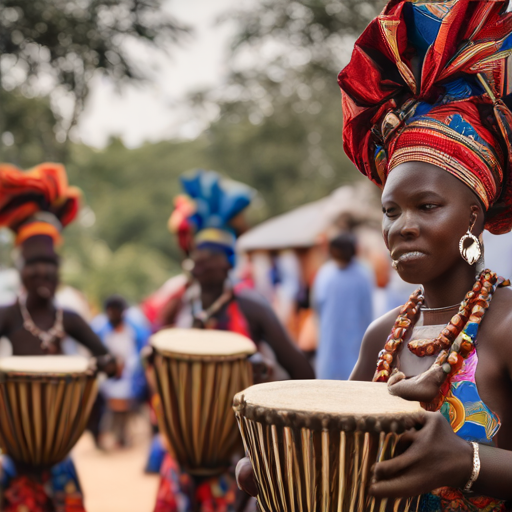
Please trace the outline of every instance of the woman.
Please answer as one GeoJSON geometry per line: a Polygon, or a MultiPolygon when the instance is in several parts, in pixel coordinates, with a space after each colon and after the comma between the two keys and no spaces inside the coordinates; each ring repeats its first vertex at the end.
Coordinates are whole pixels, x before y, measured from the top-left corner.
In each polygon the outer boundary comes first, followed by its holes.
{"type": "MultiPolygon", "coordinates": [[[[512,291],[492,271],[481,272],[483,248],[479,239],[484,227],[495,234],[509,232],[512,226],[510,125],[512,116],[501,98],[507,94],[507,66],[512,30],[512,16],[505,12],[508,2],[453,1],[426,3],[392,0],[357,41],[350,64],[338,76],[343,95],[345,150],[359,170],[382,188],[383,235],[396,269],[404,281],[422,285],[403,308],[397,309],[374,322],[366,333],[352,379],[388,381],[390,392],[408,399],[420,400],[431,413],[426,414],[424,424],[404,436],[399,457],[376,465],[370,492],[379,497],[406,497],[422,494],[420,511],[505,511],[512,491],[512,417],[510,405],[512,397],[512,291]]],[[[239,465],[243,482],[251,488],[251,473],[247,463],[239,465]]]]}
{"type": "MultiPolygon", "coordinates": [[[[57,308],[54,303],[54,297],[59,281],[59,258],[54,247],[61,241],[61,228],[73,220],[78,210],[79,192],[68,186],[64,168],[57,164],[42,164],[26,173],[8,165],[0,165],[0,226],[11,228],[16,236],[16,245],[19,252],[17,261],[24,290],[15,304],[0,308],[0,337],[5,336],[10,342],[14,356],[62,354],[61,342],[67,334],[90,350],[97,359],[98,367],[111,376],[117,371],[115,361],[85,321],[76,313],[57,308]]],[[[3,494],[3,503],[0,499],[0,509],[6,512],[20,512],[26,510],[33,512],[45,512],[52,510],[67,512],[84,512],[83,498],[77,474],[70,458],[45,471],[28,467],[21,468],[5,455],[0,460],[0,488],[3,494]]]]}
{"type": "MultiPolygon", "coordinates": [[[[181,196],[176,202],[177,208],[171,217],[169,224],[177,235],[181,248],[191,259],[191,279],[167,304],[162,324],[183,328],[215,329],[236,332],[250,338],[260,347],[263,340],[272,348],[277,360],[292,378],[314,379],[314,373],[306,358],[293,343],[271,308],[264,300],[251,290],[234,290],[228,276],[234,264],[236,235],[242,212],[249,205],[253,191],[245,185],[222,178],[214,172],[198,171],[190,175],[182,176],[182,185],[188,197],[181,196]]],[[[164,460],[161,472],[161,480],[154,512],[187,512],[191,510],[224,512],[243,511],[248,500],[237,489],[231,471],[214,478],[195,478],[181,469],[168,453],[164,460]]]]}

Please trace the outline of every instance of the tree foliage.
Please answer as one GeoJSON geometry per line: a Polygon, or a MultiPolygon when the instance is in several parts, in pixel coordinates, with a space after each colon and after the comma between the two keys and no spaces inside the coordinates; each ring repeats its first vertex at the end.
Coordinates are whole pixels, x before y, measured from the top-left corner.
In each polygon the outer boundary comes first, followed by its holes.
{"type": "Polygon", "coordinates": [[[96,70],[100,70],[118,83],[124,80],[144,78],[144,71],[129,55],[130,42],[144,43],[155,49],[162,49],[168,41],[176,42],[186,29],[163,10],[163,0],[3,0],[0,4],[0,51],[3,74],[0,84],[9,88],[17,85],[14,76],[22,77],[23,82],[50,76],[56,85],[60,86],[74,97],[74,112],[69,126],[74,126],[89,91],[89,82],[96,70]],[[18,73],[6,76],[16,66],[18,73]]]}
{"type": "Polygon", "coordinates": [[[299,71],[306,69],[311,73],[337,73],[344,57],[344,48],[351,47],[351,43],[381,9],[385,2],[381,0],[262,0],[249,3],[245,8],[241,8],[226,16],[235,19],[238,28],[232,46],[235,55],[241,51],[252,50],[259,53],[265,48],[269,49],[266,58],[258,59],[257,63],[258,71],[272,78],[282,76],[284,70],[291,69],[299,71]]]}
{"type": "MultiPolygon", "coordinates": [[[[197,139],[191,141],[171,140],[129,149],[115,138],[103,151],[72,143],[64,160],[71,183],[82,188],[86,205],[79,219],[66,230],[64,278],[84,291],[97,304],[110,293],[121,293],[134,301],[140,300],[160,285],[169,276],[179,271],[180,252],[173,237],[167,230],[167,220],[173,208],[173,197],[180,192],[179,174],[193,168],[213,169],[257,188],[259,195],[248,213],[252,224],[326,195],[339,186],[359,178],[359,174],[344,154],[342,147],[342,119],[336,75],[349,53],[355,36],[381,7],[380,0],[335,2],[327,0],[260,0],[232,14],[239,28],[233,43],[233,70],[222,90],[202,90],[189,99],[197,113],[206,103],[217,108],[219,115],[197,139]],[[245,59],[253,51],[253,58],[245,59]]],[[[46,98],[26,98],[18,89],[1,93],[8,101],[2,103],[6,130],[12,133],[15,144],[0,149],[0,156],[26,168],[52,156],[59,148],[52,126],[57,121],[46,98]]],[[[120,79],[136,75],[103,48],[104,61],[95,56],[91,62],[120,79]]],[[[119,6],[140,5],[136,0],[98,0],[96,12],[114,12],[119,6]]],[[[34,0],[38,7],[68,5],[64,0],[34,0]]],[[[66,75],[66,86],[74,90],[76,83],[74,74],[66,75]]],[[[156,44],[158,33],[140,35],[156,44]]],[[[113,43],[121,54],[124,50],[122,37],[113,43]]],[[[148,0],[140,6],[160,6],[160,0],[148,0]]],[[[84,0],[84,4],[74,1],[69,4],[86,8],[93,0],[84,0]]],[[[16,1],[29,9],[30,2],[16,1]]],[[[99,50],[92,43],[91,56],[99,50]]],[[[170,27],[170,37],[179,34],[170,27]]],[[[45,47],[39,39],[37,49],[45,47]]],[[[129,25],[134,28],[132,12],[129,25]]],[[[56,13],[55,24],[61,15],[56,13]]]]}
{"type": "Polygon", "coordinates": [[[5,132],[1,133],[3,143],[0,143],[0,161],[6,161],[25,168],[45,160],[57,160],[61,154],[62,145],[57,142],[55,135],[55,128],[57,120],[51,108],[49,98],[39,97],[28,98],[18,89],[7,91],[0,89],[0,114],[5,132]]]}

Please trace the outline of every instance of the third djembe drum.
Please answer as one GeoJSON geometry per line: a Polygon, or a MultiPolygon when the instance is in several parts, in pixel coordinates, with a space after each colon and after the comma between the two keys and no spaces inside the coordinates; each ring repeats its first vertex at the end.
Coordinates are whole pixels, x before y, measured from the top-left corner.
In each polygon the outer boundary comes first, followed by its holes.
{"type": "Polygon", "coordinates": [[[339,381],[288,381],[255,385],[235,395],[234,407],[242,437],[254,469],[258,488],[258,505],[263,512],[375,512],[416,510],[417,498],[388,503],[368,496],[370,469],[374,463],[392,458],[400,433],[414,425],[423,413],[419,403],[406,401],[389,395],[386,384],[339,381]]]}
{"type": "Polygon", "coordinates": [[[235,417],[231,406],[234,395],[252,384],[252,368],[248,358],[257,351],[254,343],[244,336],[227,331],[190,329],[165,329],[152,336],[151,343],[155,353],[153,362],[156,385],[160,399],[158,414],[160,427],[168,442],[170,449],[182,467],[192,474],[200,476],[213,475],[223,472],[230,466],[232,457],[236,450],[242,448],[235,417]]]}
{"type": "Polygon", "coordinates": [[[15,356],[0,359],[0,447],[19,464],[36,468],[47,468],[63,460],[69,453],[85,429],[91,408],[95,399],[97,391],[96,372],[89,367],[89,359],[77,356],[15,356]]]}

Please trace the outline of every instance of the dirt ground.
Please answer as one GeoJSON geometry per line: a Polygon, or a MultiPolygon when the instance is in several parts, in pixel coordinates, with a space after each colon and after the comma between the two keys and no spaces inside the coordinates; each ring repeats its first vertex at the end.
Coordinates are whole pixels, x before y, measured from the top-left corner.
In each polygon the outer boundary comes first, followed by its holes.
{"type": "Polygon", "coordinates": [[[74,449],[72,455],[78,471],[85,497],[85,505],[88,512],[152,512],[155,503],[158,484],[158,475],[145,475],[144,468],[149,450],[150,437],[145,418],[137,417],[131,422],[131,437],[132,445],[128,448],[105,452],[97,450],[89,433],[84,434],[74,449]]]}

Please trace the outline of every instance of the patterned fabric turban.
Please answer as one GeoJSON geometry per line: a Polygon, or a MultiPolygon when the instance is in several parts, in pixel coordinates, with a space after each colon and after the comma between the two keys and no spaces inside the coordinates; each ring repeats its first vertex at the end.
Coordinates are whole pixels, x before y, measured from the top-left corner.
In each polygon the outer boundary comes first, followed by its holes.
{"type": "Polygon", "coordinates": [[[377,18],[372,21],[356,43],[350,63],[339,75],[338,80],[341,89],[344,118],[343,134],[345,151],[360,171],[382,188],[390,171],[402,163],[412,161],[431,163],[454,175],[472,189],[487,209],[486,228],[497,235],[512,230],[512,179],[511,175],[512,147],[512,115],[505,103],[510,92],[509,73],[509,57],[512,52],[512,13],[505,12],[509,2],[473,0],[391,0],[377,18]]]}

